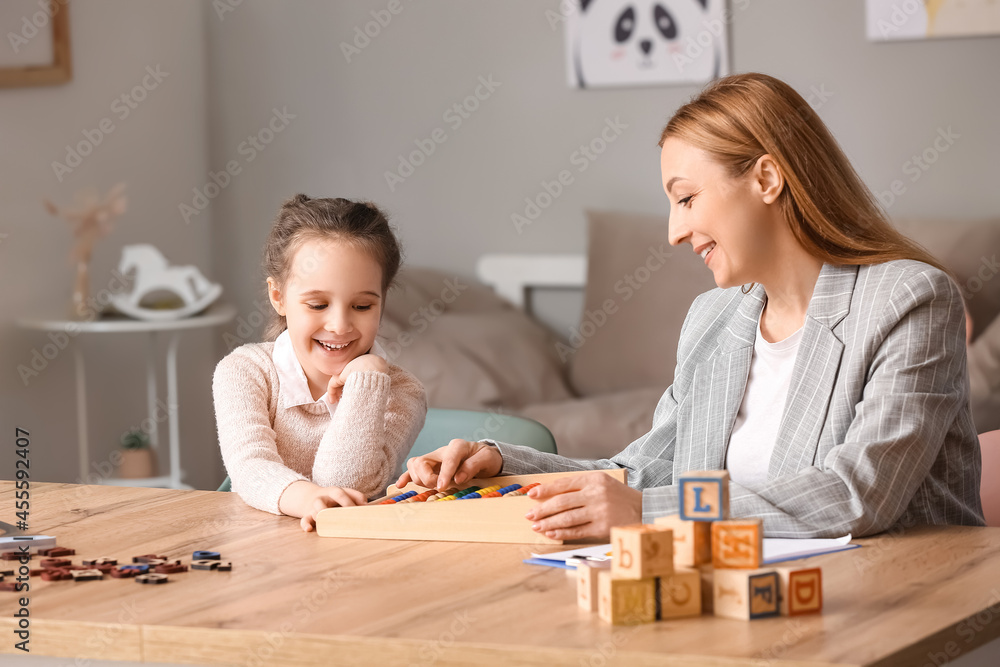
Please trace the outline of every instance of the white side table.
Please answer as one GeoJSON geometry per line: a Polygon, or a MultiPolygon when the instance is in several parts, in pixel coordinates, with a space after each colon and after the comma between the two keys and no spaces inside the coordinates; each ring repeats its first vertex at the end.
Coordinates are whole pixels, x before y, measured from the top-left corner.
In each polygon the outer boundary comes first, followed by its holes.
{"type": "MultiPolygon", "coordinates": [[[[147,362],[147,403],[151,425],[150,442],[154,450],[158,450],[158,425],[155,415],[157,407],[157,376],[155,358],[158,332],[169,332],[166,360],[169,437],[169,474],[151,478],[129,479],[108,478],[103,483],[128,486],[166,487],[177,489],[192,489],[182,482],[183,473],[180,466],[180,452],[176,362],[177,358],[178,332],[182,330],[219,326],[233,319],[236,314],[236,306],[216,303],[199,315],[177,320],[163,321],[141,321],[118,316],[79,321],[41,317],[24,317],[17,320],[18,326],[26,329],[65,333],[73,337],[80,334],[143,332],[148,333],[147,362]]],[[[84,360],[80,345],[73,344],[76,378],[79,465],[82,483],[86,483],[90,461],[88,441],[86,385],[84,360]]]]}

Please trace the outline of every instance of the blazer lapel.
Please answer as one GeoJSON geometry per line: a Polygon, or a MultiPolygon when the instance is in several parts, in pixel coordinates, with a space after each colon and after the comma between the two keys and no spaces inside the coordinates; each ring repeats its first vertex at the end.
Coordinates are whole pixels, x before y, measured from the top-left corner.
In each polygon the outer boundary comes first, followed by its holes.
{"type": "Polygon", "coordinates": [[[813,464],[829,405],[831,401],[844,347],[843,342],[834,330],[849,312],[859,267],[855,265],[834,265],[826,262],[821,270],[806,315],[803,332],[793,369],[791,382],[768,471],[769,479],[793,473],[813,464]]]}
{"type": "Polygon", "coordinates": [[[689,440],[692,446],[685,449],[686,458],[675,462],[675,473],[679,474],[692,470],[716,470],[724,468],[726,448],[743,395],[749,373],[758,320],[764,303],[764,289],[759,284],[742,299],[733,318],[719,336],[716,352],[709,359],[697,366],[692,380],[691,413],[689,440]]]}

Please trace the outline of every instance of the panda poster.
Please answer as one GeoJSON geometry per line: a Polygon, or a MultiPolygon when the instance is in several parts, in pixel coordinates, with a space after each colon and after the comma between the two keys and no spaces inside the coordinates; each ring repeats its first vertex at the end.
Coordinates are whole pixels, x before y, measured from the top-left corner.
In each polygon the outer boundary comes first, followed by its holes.
{"type": "Polygon", "coordinates": [[[676,84],[702,84],[728,73],[728,25],[730,17],[724,0],[563,0],[568,81],[571,87],[582,88],[676,84]]]}

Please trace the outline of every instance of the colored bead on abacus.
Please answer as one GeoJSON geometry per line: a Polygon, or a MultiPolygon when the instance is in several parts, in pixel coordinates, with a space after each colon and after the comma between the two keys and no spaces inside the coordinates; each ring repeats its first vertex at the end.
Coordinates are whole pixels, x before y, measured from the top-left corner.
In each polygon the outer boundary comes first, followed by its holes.
{"type": "Polygon", "coordinates": [[[462,497],[462,499],[474,499],[481,498],[485,496],[485,494],[490,493],[500,488],[499,485],[495,485],[476,491],[469,493],[462,497]]]}

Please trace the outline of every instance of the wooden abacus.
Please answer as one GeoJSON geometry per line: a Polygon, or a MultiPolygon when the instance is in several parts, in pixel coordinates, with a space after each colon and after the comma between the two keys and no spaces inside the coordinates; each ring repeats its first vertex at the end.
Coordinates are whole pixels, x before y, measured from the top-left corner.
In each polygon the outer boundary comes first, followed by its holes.
{"type": "MultiPolygon", "coordinates": [[[[528,487],[561,477],[585,474],[593,471],[576,471],[525,475],[514,475],[471,480],[458,489],[449,489],[449,495],[460,495],[464,491],[469,497],[454,503],[436,495],[437,491],[411,482],[401,489],[391,484],[385,496],[362,506],[329,508],[318,512],[316,522],[317,534],[322,537],[339,537],[408,540],[538,544],[563,544],[562,540],[551,539],[533,530],[524,515],[539,502],[521,493],[528,487]]],[[[627,476],[624,469],[601,470],[624,484],[627,476]]]]}

